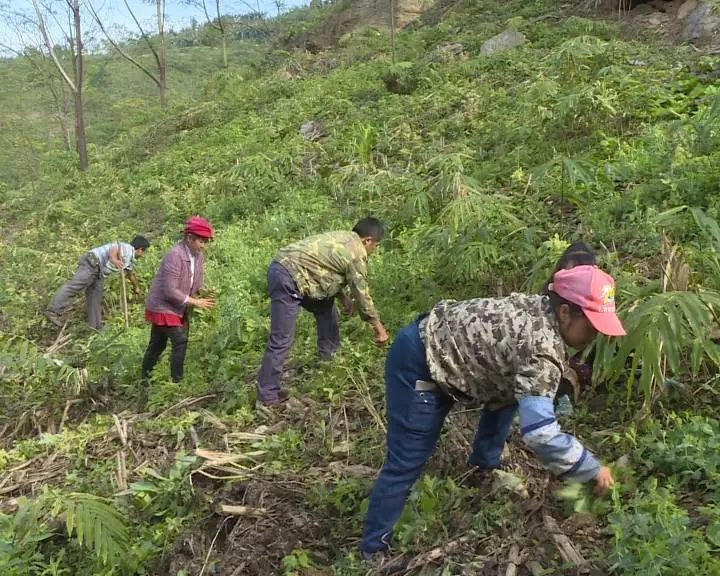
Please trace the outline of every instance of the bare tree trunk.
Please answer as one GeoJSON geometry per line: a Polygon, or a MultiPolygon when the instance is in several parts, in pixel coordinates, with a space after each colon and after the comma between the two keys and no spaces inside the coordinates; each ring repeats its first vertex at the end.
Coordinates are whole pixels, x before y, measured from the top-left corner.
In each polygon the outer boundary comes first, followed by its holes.
{"type": "Polygon", "coordinates": [[[80,170],[85,171],[88,167],[87,142],[85,128],[83,98],[83,81],[84,77],[83,56],[83,47],[81,31],[81,24],[79,0],[69,0],[69,4],[73,13],[75,36],[75,89],[74,93],[76,149],[78,154],[80,170]]]}
{"type": "Polygon", "coordinates": [[[56,110],[56,116],[61,132],[64,141],[65,147],[68,152],[72,152],[72,140],[71,131],[66,122],[66,116],[61,101],[53,89],[51,89],[56,110]]]}
{"type": "Polygon", "coordinates": [[[165,19],[165,0],[156,0],[157,18],[159,41],[159,48],[157,57],[161,109],[167,110],[167,99],[166,90],[167,86],[166,79],[166,54],[164,29],[165,19]]]}
{"type": "Polygon", "coordinates": [[[79,167],[82,172],[88,169],[87,143],[85,129],[82,85],[83,81],[83,48],[81,30],[80,0],[65,0],[72,14],[72,28],[69,34],[69,40],[70,48],[73,53],[73,78],[68,74],[55,53],[54,44],[49,35],[42,12],[37,0],[31,0],[38,19],[38,25],[43,41],[60,76],[70,89],[74,97],[75,129],[76,150],[79,158],[79,167]]]}
{"type": "Polygon", "coordinates": [[[216,19],[212,19],[209,14],[206,0],[200,0],[200,2],[194,4],[201,6],[204,12],[208,25],[218,31],[221,37],[223,66],[226,70],[228,67],[227,42],[227,28],[221,17],[221,0],[215,0],[215,9],[216,19]]]}
{"type": "Polygon", "coordinates": [[[228,68],[227,45],[227,31],[225,25],[222,20],[221,13],[220,4],[220,0],[216,0],[217,27],[220,33],[221,37],[222,44],[223,66],[226,70],[228,68]]]}
{"type": "Polygon", "coordinates": [[[395,1],[391,0],[390,5],[391,29],[391,41],[392,57],[392,61],[393,67],[396,63],[396,33],[395,10],[395,1]]]}
{"type": "Polygon", "coordinates": [[[157,74],[153,74],[137,60],[133,58],[125,51],[110,37],[96,12],[89,1],[87,2],[96,21],[107,38],[120,55],[135,65],[145,74],[154,81],[159,90],[161,109],[167,110],[166,81],[166,66],[164,28],[165,6],[164,0],[156,0],[156,8],[158,27],[158,35],[160,39],[160,47],[158,51],[155,46],[149,35],[145,30],[127,0],[123,0],[123,2],[136,25],[142,38],[150,50],[156,63],[157,74]]]}

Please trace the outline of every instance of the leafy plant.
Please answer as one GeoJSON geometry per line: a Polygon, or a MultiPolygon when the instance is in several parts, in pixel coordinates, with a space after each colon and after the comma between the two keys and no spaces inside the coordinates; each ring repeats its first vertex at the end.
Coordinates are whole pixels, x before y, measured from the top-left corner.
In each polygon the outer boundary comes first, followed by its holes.
{"type": "Polygon", "coordinates": [[[696,488],[704,488],[720,495],[720,422],[716,419],[698,415],[679,416],[670,414],[664,422],[651,422],[643,435],[639,437],[635,450],[635,458],[653,473],[660,474],[670,479],[677,485],[689,485],[696,488]]]}
{"type": "Polygon", "coordinates": [[[299,576],[306,572],[304,570],[311,568],[313,564],[307,551],[300,548],[295,549],[288,555],[283,558],[281,563],[284,576],[299,576]]]}
{"type": "Polygon", "coordinates": [[[695,292],[673,291],[654,294],[642,300],[624,304],[622,308],[624,326],[628,334],[618,342],[602,340],[598,346],[595,365],[599,367],[594,377],[613,383],[629,372],[626,388],[627,403],[629,404],[635,391],[639,392],[643,401],[643,408],[648,411],[664,388],[666,380],[669,376],[680,377],[687,372],[697,376],[704,360],[715,366],[720,365],[720,350],[710,337],[713,327],[717,322],[715,310],[720,310],[720,293],[708,290],[695,292]]]}
{"type": "Polygon", "coordinates": [[[643,491],[638,492],[628,503],[622,503],[616,495],[613,500],[615,510],[609,518],[615,544],[610,557],[611,572],[637,576],[665,575],[670,576],[689,570],[703,576],[715,575],[720,568],[720,560],[712,554],[703,533],[692,527],[687,513],[678,506],[673,493],[669,488],[658,487],[656,481],[651,480],[643,491]]]}
{"type": "Polygon", "coordinates": [[[128,552],[130,537],[124,516],[106,499],[88,493],[67,493],[46,488],[40,496],[33,500],[22,499],[13,518],[0,515],[0,564],[14,570],[17,575],[27,573],[40,575],[46,558],[43,543],[58,536],[58,521],[63,521],[67,538],[73,538],[78,545],[94,552],[97,558],[105,565],[120,567],[124,565],[125,557],[128,552]]]}

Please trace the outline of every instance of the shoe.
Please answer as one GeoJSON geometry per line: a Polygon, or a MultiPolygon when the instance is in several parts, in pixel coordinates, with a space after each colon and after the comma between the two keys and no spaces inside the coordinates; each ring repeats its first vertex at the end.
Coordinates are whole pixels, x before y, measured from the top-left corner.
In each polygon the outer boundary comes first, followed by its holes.
{"type": "Polygon", "coordinates": [[[256,410],[263,411],[270,411],[275,408],[283,404],[287,401],[289,397],[289,393],[287,390],[281,389],[276,400],[269,402],[263,402],[259,400],[256,401],[256,410]]]}
{"type": "Polygon", "coordinates": [[[495,471],[501,468],[500,466],[488,468],[470,465],[473,466],[466,474],[464,474],[461,480],[461,486],[468,488],[478,488],[490,484],[493,479],[495,471]]]}
{"type": "Polygon", "coordinates": [[[412,563],[413,557],[405,554],[401,554],[393,556],[389,551],[378,551],[373,553],[369,553],[361,550],[361,554],[364,561],[368,566],[372,568],[373,573],[386,575],[406,572],[412,563]]]}
{"type": "Polygon", "coordinates": [[[43,313],[48,320],[57,327],[62,328],[66,323],[59,314],[51,310],[45,310],[43,313]]]}

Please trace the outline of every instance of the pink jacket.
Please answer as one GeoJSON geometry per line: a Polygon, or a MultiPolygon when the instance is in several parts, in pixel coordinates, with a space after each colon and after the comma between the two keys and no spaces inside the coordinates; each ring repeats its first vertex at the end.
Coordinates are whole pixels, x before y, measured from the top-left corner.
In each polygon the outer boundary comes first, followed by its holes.
{"type": "Polygon", "coordinates": [[[191,286],[191,262],[188,249],[184,243],[180,242],[173,247],[164,257],[154,279],[146,300],[146,309],[153,312],[170,313],[182,317],[186,310],[186,297],[195,295],[204,286],[204,254],[198,254],[195,258],[194,278],[191,286]]]}

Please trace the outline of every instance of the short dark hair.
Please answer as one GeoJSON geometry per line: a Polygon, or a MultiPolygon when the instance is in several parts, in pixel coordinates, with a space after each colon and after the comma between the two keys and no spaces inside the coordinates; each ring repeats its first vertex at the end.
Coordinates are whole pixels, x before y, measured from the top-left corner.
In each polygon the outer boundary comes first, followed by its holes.
{"type": "MultiPolygon", "coordinates": [[[[583,242],[576,242],[567,247],[558,260],[553,271],[553,276],[557,271],[571,269],[577,266],[590,265],[596,265],[597,261],[594,252],[588,245],[583,242]]],[[[551,307],[555,312],[563,304],[568,305],[571,316],[578,316],[583,314],[582,308],[577,304],[568,300],[549,290],[549,286],[554,279],[551,277],[546,284],[544,291],[549,297],[551,307]]]]}
{"type": "Polygon", "coordinates": [[[130,243],[133,248],[137,250],[138,249],[146,250],[150,246],[150,242],[143,236],[137,234],[130,243]]]}
{"type": "Polygon", "coordinates": [[[575,242],[568,247],[563,253],[556,264],[553,274],[560,270],[573,268],[577,266],[588,265],[596,265],[597,263],[595,255],[593,251],[588,245],[583,242],[575,242]]]}
{"type": "Polygon", "coordinates": [[[362,238],[370,237],[377,242],[381,241],[384,235],[385,230],[382,222],[376,218],[372,217],[365,217],[358,221],[352,230],[362,238]]]}
{"type": "Polygon", "coordinates": [[[545,295],[549,293],[548,287],[553,281],[554,274],[560,270],[564,270],[571,269],[577,266],[588,265],[597,265],[596,257],[592,249],[585,242],[575,242],[566,248],[558,260],[554,268],[551,276],[545,284],[541,293],[545,295]]]}

